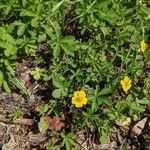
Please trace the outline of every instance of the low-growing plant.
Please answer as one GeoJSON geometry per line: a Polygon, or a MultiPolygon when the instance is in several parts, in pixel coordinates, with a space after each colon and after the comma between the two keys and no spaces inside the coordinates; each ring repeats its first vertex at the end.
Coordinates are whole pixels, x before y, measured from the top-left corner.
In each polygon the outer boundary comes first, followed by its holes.
{"type": "Polygon", "coordinates": [[[37,67],[30,72],[30,73],[33,77],[35,80],[39,80],[43,74],[44,70],[38,67],[37,67]]]}
{"type": "MultiPolygon", "coordinates": [[[[34,0],[9,0],[0,2],[0,11],[2,14],[0,17],[0,51],[0,86],[4,88],[7,92],[10,92],[15,74],[15,61],[22,55],[34,56],[36,65],[31,68],[30,75],[40,83],[46,82],[50,89],[51,95],[49,98],[49,102],[38,107],[40,121],[38,122],[39,132],[47,132],[50,128],[47,119],[52,120],[51,116],[60,117],[64,115],[66,120],[70,117],[70,133],[61,132],[57,132],[62,143],[58,145],[64,147],[68,150],[73,146],[78,147],[78,144],[73,140],[72,135],[78,129],[82,130],[88,127],[88,131],[93,134],[96,133],[100,143],[107,143],[109,140],[109,133],[113,126],[117,124],[124,126],[129,126],[133,116],[136,115],[141,119],[145,114],[146,106],[150,104],[149,98],[150,92],[150,76],[148,72],[150,61],[149,41],[150,15],[149,2],[142,0],[129,1],[119,0],[65,0],[34,0]],[[38,45],[46,42],[47,48],[45,51],[39,50],[38,45]]],[[[26,95],[27,99],[32,98],[26,87],[17,81],[16,86],[26,95]]],[[[56,143],[50,142],[47,149],[57,149],[56,143]]],[[[16,110],[11,116],[15,118],[19,116],[16,110]]],[[[59,122],[61,119],[55,118],[59,122]]]]}
{"type": "Polygon", "coordinates": [[[59,146],[55,145],[55,143],[51,140],[49,140],[48,145],[46,150],[59,150],[59,146]]]}
{"type": "Polygon", "coordinates": [[[12,109],[9,114],[8,117],[10,117],[13,121],[22,117],[23,116],[23,112],[21,108],[17,107],[13,109],[12,109]]]}
{"type": "Polygon", "coordinates": [[[61,132],[60,135],[63,140],[62,144],[60,145],[66,148],[66,150],[71,150],[74,145],[77,149],[78,148],[81,146],[73,139],[74,134],[73,136],[73,133],[70,133],[66,135],[65,134],[64,132],[61,132]]]}

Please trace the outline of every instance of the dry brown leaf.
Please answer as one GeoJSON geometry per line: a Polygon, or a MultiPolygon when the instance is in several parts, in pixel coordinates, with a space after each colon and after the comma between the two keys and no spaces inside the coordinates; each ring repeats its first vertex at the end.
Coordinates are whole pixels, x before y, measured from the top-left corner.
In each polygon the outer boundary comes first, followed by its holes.
{"type": "Polygon", "coordinates": [[[145,118],[144,119],[140,121],[136,124],[135,125],[132,130],[131,135],[132,136],[137,136],[141,134],[144,127],[146,123],[148,118],[147,117],[145,118]]]}
{"type": "Polygon", "coordinates": [[[47,123],[50,130],[60,131],[64,126],[64,119],[57,116],[52,117],[54,118],[47,116],[49,115],[45,115],[44,118],[45,122],[47,123]]]}

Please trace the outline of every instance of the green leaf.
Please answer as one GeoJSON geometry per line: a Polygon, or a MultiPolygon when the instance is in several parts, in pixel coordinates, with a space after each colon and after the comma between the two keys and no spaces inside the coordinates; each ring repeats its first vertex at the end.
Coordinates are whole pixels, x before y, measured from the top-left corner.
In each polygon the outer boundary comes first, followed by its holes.
{"type": "Polygon", "coordinates": [[[28,2],[26,0],[22,0],[22,4],[24,8],[28,2]]]}
{"type": "Polygon", "coordinates": [[[12,7],[10,6],[12,5],[8,5],[6,8],[6,10],[4,11],[7,16],[10,12],[12,7]]]}
{"type": "Polygon", "coordinates": [[[80,144],[75,141],[74,139],[70,138],[66,139],[71,143],[71,145],[75,146],[76,148],[80,148],[80,144]]]}
{"type": "Polygon", "coordinates": [[[42,34],[41,33],[38,37],[38,42],[42,42],[46,40],[46,33],[42,34]]]}
{"type": "Polygon", "coordinates": [[[0,47],[2,48],[6,48],[7,47],[6,42],[2,41],[0,41],[0,47]]]}
{"type": "Polygon", "coordinates": [[[41,78],[41,74],[40,74],[36,73],[38,74],[33,75],[33,77],[35,80],[39,80],[41,78]]]}
{"type": "Polygon", "coordinates": [[[73,50],[74,51],[76,47],[76,43],[78,42],[76,42],[74,37],[72,36],[67,36],[63,38],[60,40],[60,45],[66,54],[69,55],[74,56],[73,50]]]}
{"type": "Polygon", "coordinates": [[[104,26],[100,27],[100,28],[104,35],[105,37],[109,32],[109,28],[107,27],[104,26]]]}
{"type": "Polygon", "coordinates": [[[52,12],[53,14],[64,2],[64,0],[63,0],[59,2],[53,7],[52,12]]]}
{"type": "Polygon", "coordinates": [[[6,43],[7,45],[7,47],[4,51],[4,52],[6,56],[14,55],[18,52],[17,51],[16,47],[12,44],[6,43]]]}
{"type": "Polygon", "coordinates": [[[130,108],[130,112],[133,113],[139,113],[144,111],[144,106],[142,106],[136,103],[137,102],[132,102],[129,106],[130,108]]]}
{"type": "MultiPolygon", "coordinates": [[[[98,109],[96,108],[100,108],[99,107],[95,99],[93,100],[92,101],[92,107],[91,108],[92,112],[94,112],[98,109]]],[[[101,101],[99,104],[102,103],[101,101]]]]}
{"type": "Polygon", "coordinates": [[[26,24],[20,24],[22,25],[18,26],[17,34],[18,36],[22,36],[24,33],[27,26],[26,24]]]}
{"type": "Polygon", "coordinates": [[[62,93],[62,89],[55,89],[54,91],[53,89],[52,96],[55,98],[60,98],[62,93]]]}
{"type": "Polygon", "coordinates": [[[44,8],[42,3],[39,3],[37,7],[37,12],[38,16],[40,16],[42,12],[43,7],[44,8]]]}
{"type": "Polygon", "coordinates": [[[14,76],[11,80],[12,84],[18,88],[23,95],[25,95],[28,100],[31,100],[31,94],[27,88],[24,84],[19,78],[15,77],[14,76]]]}
{"type": "Polygon", "coordinates": [[[54,47],[53,52],[54,59],[55,58],[57,58],[60,53],[60,45],[58,44],[54,47]]]}
{"type": "Polygon", "coordinates": [[[52,36],[53,31],[51,27],[47,25],[42,25],[42,28],[44,28],[47,35],[50,37],[52,36]]]}
{"type": "Polygon", "coordinates": [[[38,127],[40,131],[40,132],[45,133],[47,131],[48,127],[47,123],[46,123],[42,117],[41,116],[40,121],[38,124],[38,127]]]}
{"type": "Polygon", "coordinates": [[[7,33],[13,33],[15,28],[16,27],[14,23],[10,23],[7,27],[7,33]]]}
{"type": "Polygon", "coordinates": [[[99,95],[105,95],[110,94],[112,90],[111,87],[107,87],[103,88],[100,92],[99,95]]]}
{"type": "Polygon", "coordinates": [[[46,74],[45,74],[43,78],[44,81],[48,81],[52,79],[52,76],[50,76],[46,74]]]}
{"type": "Polygon", "coordinates": [[[63,88],[63,82],[60,78],[56,77],[54,77],[53,80],[53,84],[56,88],[60,89],[63,88]]]}
{"type": "Polygon", "coordinates": [[[61,132],[60,135],[63,139],[66,137],[65,133],[63,132],[61,132]]]}
{"type": "Polygon", "coordinates": [[[66,141],[65,146],[66,144],[66,150],[71,150],[72,147],[69,141],[66,141]]]}
{"type": "Polygon", "coordinates": [[[7,59],[6,60],[5,58],[4,63],[6,67],[8,71],[9,69],[9,72],[13,75],[14,74],[14,70],[11,65],[10,61],[7,59]]]}
{"type": "Polygon", "coordinates": [[[7,41],[12,44],[15,44],[14,38],[10,35],[8,34],[3,34],[2,37],[3,40],[7,41]]]}
{"type": "Polygon", "coordinates": [[[48,143],[48,145],[46,149],[47,150],[58,150],[58,146],[56,145],[55,144],[55,140],[54,142],[51,138],[48,143]]]}
{"type": "Polygon", "coordinates": [[[107,133],[102,130],[100,140],[102,144],[104,144],[108,143],[108,137],[107,133]]]}
{"type": "Polygon", "coordinates": [[[39,105],[39,110],[40,114],[43,114],[48,111],[49,107],[48,104],[44,104],[40,106],[39,105]]]}
{"type": "Polygon", "coordinates": [[[5,88],[6,92],[9,92],[10,94],[11,90],[8,84],[4,79],[3,81],[4,90],[5,88]]]}
{"type": "Polygon", "coordinates": [[[74,43],[76,43],[75,38],[74,36],[67,36],[61,39],[61,43],[76,44],[74,43]]]}
{"type": "Polygon", "coordinates": [[[150,104],[150,100],[148,99],[143,99],[141,100],[137,100],[137,103],[145,105],[150,104]]]}
{"type": "Polygon", "coordinates": [[[101,103],[102,102],[108,105],[108,106],[112,106],[112,101],[109,97],[105,96],[101,96],[103,97],[99,97],[99,102],[101,103]]]}
{"type": "Polygon", "coordinates": [[[14,120],[21,118],[23,115],[22,109],[19,107],[15,107],[15,108],[11,110],[9,115],[7,116],[14,120]]]}
{"type": "Polygon", "coordinates": [[[25,9],[21,11],[20,16],[26,16],[33,17],[37,15],[33,12],[25,9]]]}
{"type": "Polygon", "coordinates": [[[65,53],[68,55],[74,56],[74,54],[72,50],[72,47],[67,44],[63,43],[62,42],[61,46],[65,53]]]}
{"type": "Polygon", "coordinates": [[[0,86],[2,86],[3,82],[3,74],[0,70],[0,86]]]}
{"type": "Polygon", "coordinates": [[[38,27],[39,22],[39,18],[37,17],[36,17],[32,19],[31,22],[31,26],[34,27],[38,27]]]}
{"type": "Polygon", "coordinates": [[[81,47],[81,49],[85,50],[89,48],[89,45],[87,44],[82,44],[81,47]]]}

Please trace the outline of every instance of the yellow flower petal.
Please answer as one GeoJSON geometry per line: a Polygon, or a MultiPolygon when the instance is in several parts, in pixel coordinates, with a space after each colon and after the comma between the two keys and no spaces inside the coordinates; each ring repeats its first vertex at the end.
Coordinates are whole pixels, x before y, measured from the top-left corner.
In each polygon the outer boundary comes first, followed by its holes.
{"type": "Polygon", "coordinates": [[[86,97],[86,95],[84,91],[82,89],[79,93],[79,96],[82,97],[86,97]]]}
{"type": "Polygon", "coordinates": [[[79,91],[75,91],[74,93],[74,97],[77,97],[79,95],[79,91]]]}
{"type": "Polygon", "coordinates": [[[72,102],[70,103],[75,104],[76,104],[76,97],[72,97],[72,102]]]}
{"type": "Polygon", "coordinates": [[[124,84],[124,80],[121,80],[120,83],[122,86],[124,84]]]}
{"type": "Polygon", "coordinates": [[[144,38],[141,42],[140,46],[141,46],[140,50],[141,50],[142,53],[143,51],[143,54],[148,47],[148,44],[146,44],[144,38]]]}
{"type": "Polygon", "coordinates": [[[87,104],[87,98],[84,98],[82,102],[84,105],[87,104]]]}
{"type": "Polygon", "coordinates": [[[78,108],[80,108],[84,105],[81,103],[76,103],[75,106],[78,108]]]}
{"type": "Polygon", "coordinates": [[[129,83],[131,83],[131,81],[129,77],[127,76],[124,77],[124,82],[129,83]]]}

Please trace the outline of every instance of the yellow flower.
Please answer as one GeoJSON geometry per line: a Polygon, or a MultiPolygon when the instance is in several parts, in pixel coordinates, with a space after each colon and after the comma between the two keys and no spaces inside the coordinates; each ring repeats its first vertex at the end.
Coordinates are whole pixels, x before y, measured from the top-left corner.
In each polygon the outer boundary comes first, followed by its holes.
{"type": "Polygon", "coordinates": [[[141,46],[140,51],[144,53],[147,48],[148,48],[148,44],[146,44],[144,39],[141,41],[140,48],[141,46]]]}
{"type": "Polygon", "coordinates": [[[131,87],[131,79],[127,76],[125,76],[123,80],[120,81],[120,83],[124,92],[127,93],[128,91],[131,87]]]}
{"type": "Polygon", "coordinates": [[[85,92],[82,90],[78,91],[75,91],[73,96],[72,99],[71,103],[75,105],[75,107],[80,108],[84,105],[88,104],[87,103],[87,98],[85,92]]]}
{"type": "Polygon", "coordinates": [[[120,120],[116,120],[116,124],[123,126],[127,126],[131,123],[131,119],[128,117],[120,120]]]}

